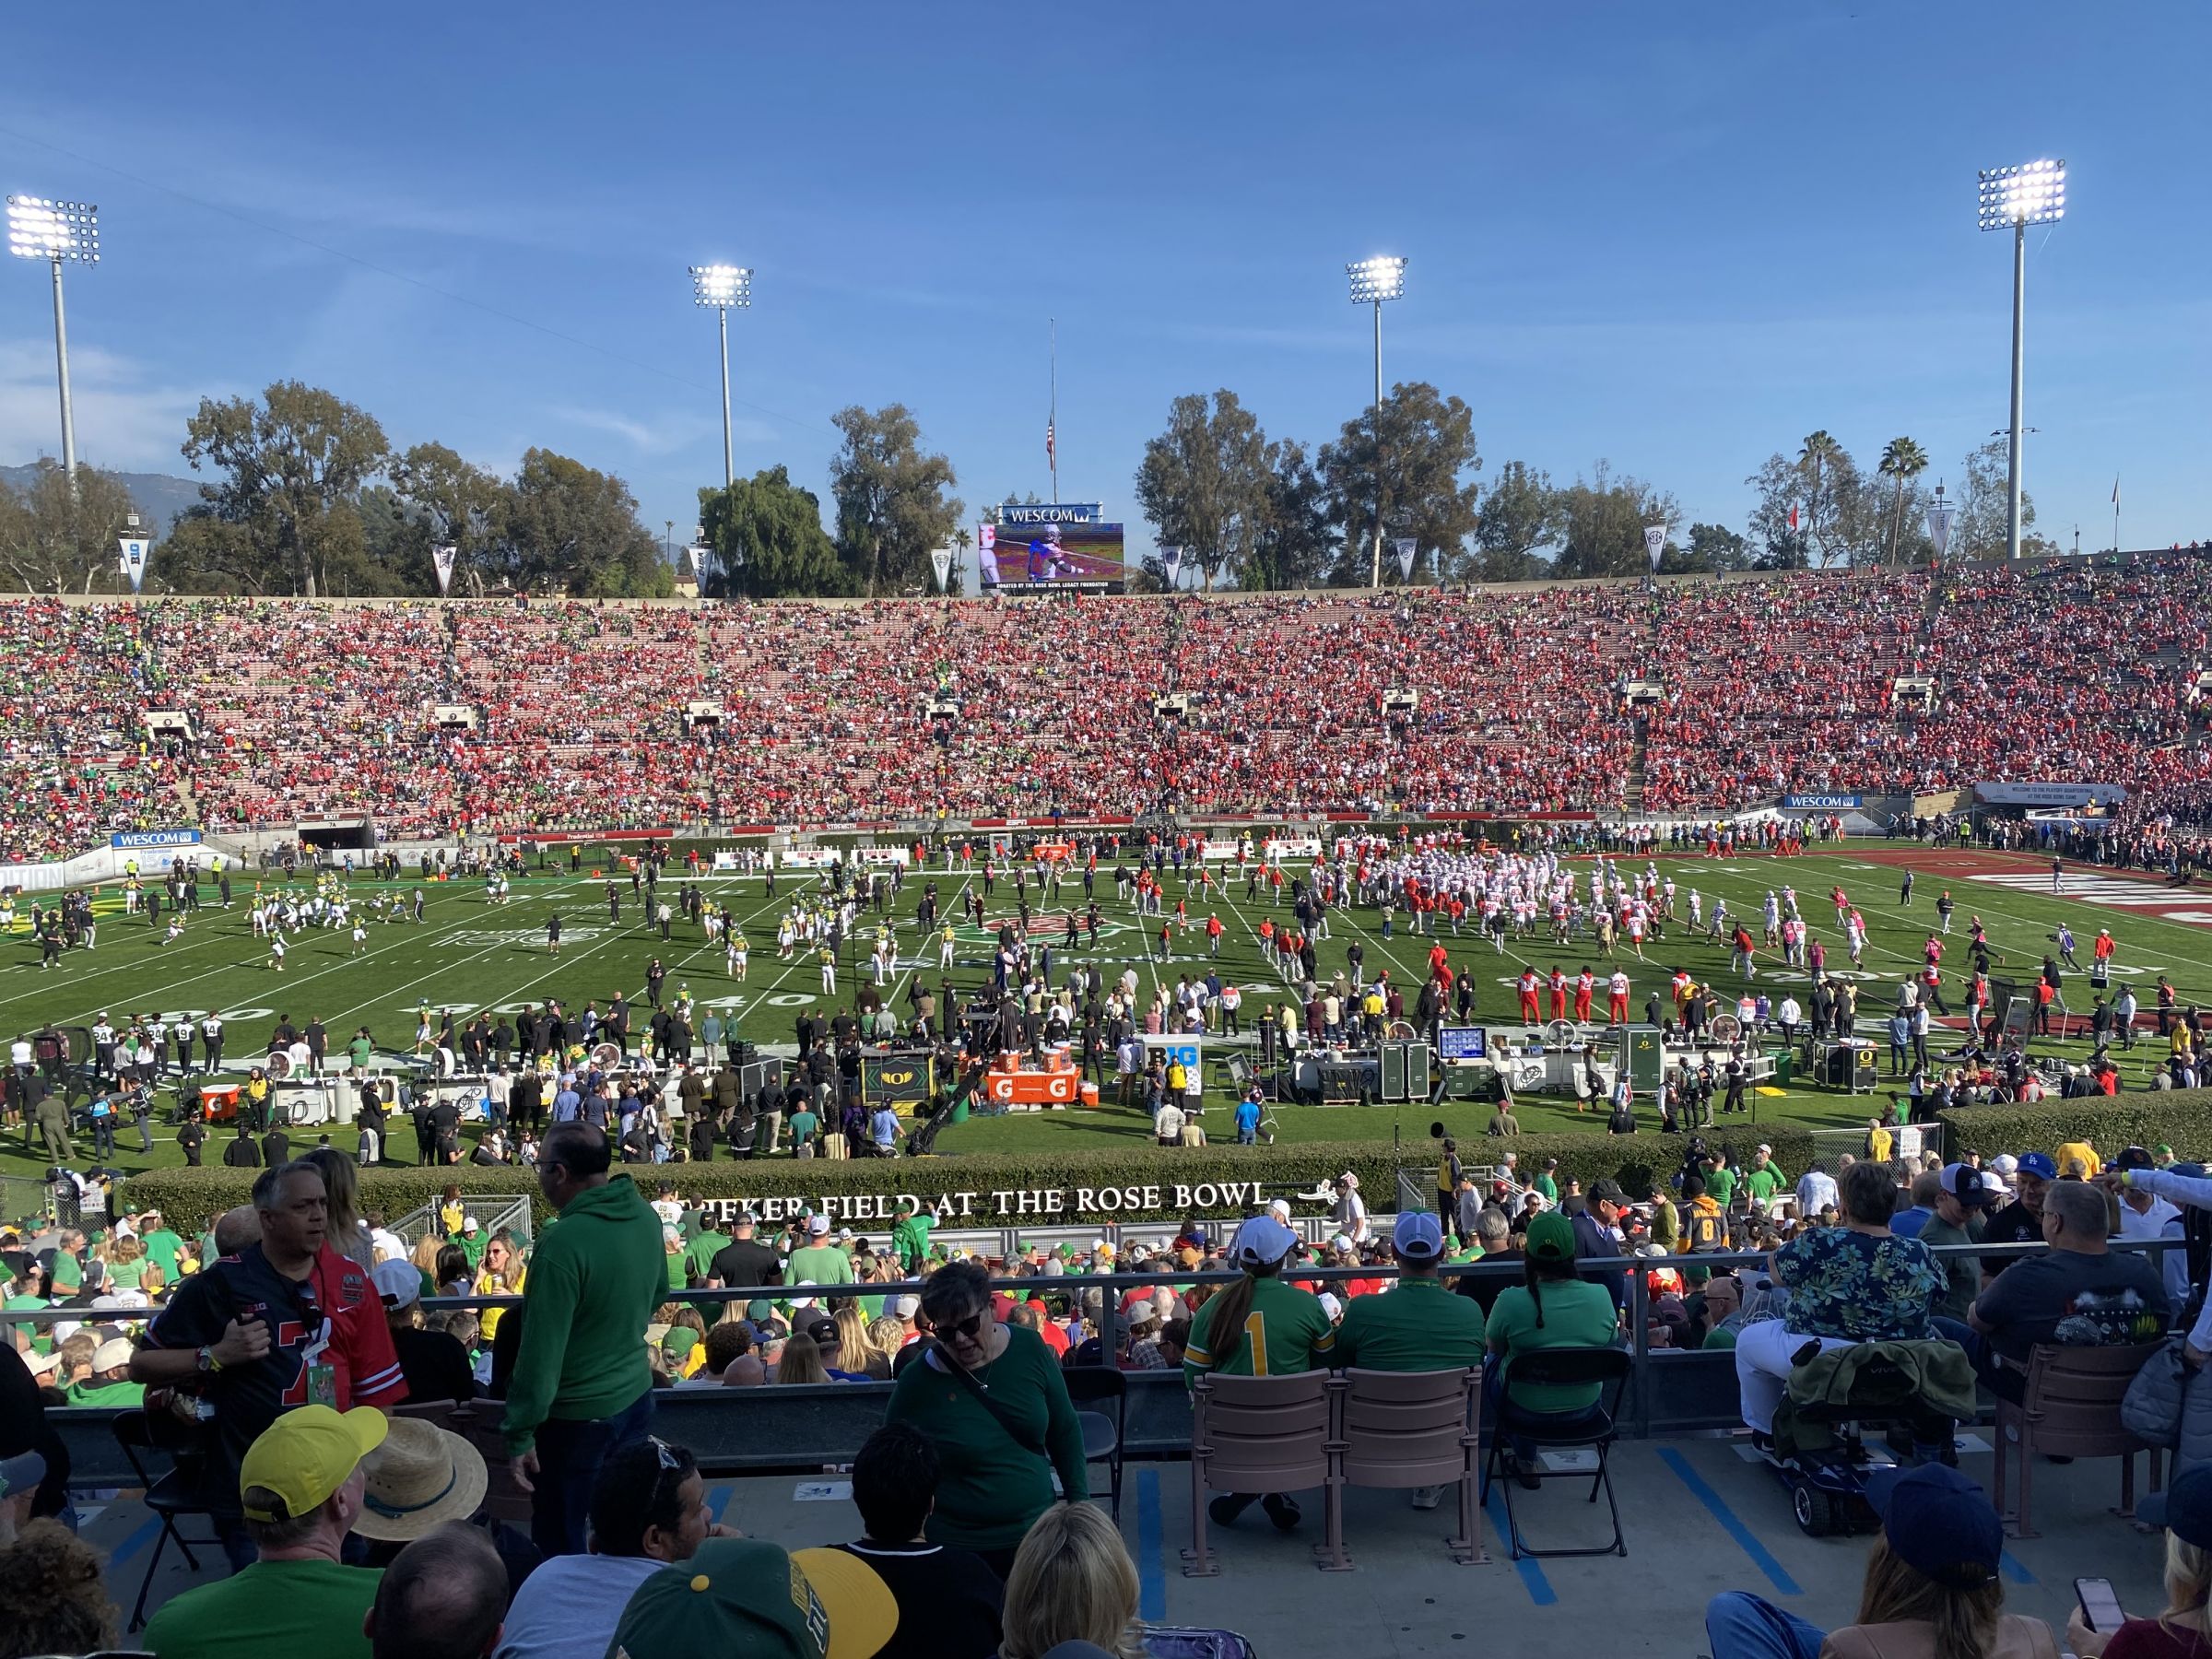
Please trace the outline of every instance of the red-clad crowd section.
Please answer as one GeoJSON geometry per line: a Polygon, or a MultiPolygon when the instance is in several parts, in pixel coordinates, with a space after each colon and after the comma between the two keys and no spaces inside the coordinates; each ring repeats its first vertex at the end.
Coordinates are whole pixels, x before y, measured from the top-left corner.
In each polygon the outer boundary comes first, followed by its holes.
{"type": "Polygon", "coordinates": [[[1297,594],[1214,601],[1094,597],[872,605],[324,604],[282,600],[0,601],[0,860],[53,858],[125,829],[288,827],[303,814],[371,812],[388,838],[665,826],[1140,814],[1157,810],[1275,815],[1381,810],[1691,814],[1756,805],[1793,793],[1933,791],[1989,780],[2117,782],[2137,790],[2136,812],[2212,810],[2212,760],[2191,695],[2212,650],[2187,596],[2208,562],[2182,552],[2102,564],[2063,562],[1874,575],[1832,573],[1511,591],[1297,594]],[[195,729],[189,743],[148,735],[148,710],[183,711],[195,729]],[[1920,676],[1934,681],[1932,707],[1895,693],[1920,676]],[[441,705],[472,709],[474,727],[440,727],[441,705]],[[715,701],[719,724],[687,726],[687,711],[715,701]],[[1656,688],[1657,701],[1630,700],[1630,681],[1656,688]]]}

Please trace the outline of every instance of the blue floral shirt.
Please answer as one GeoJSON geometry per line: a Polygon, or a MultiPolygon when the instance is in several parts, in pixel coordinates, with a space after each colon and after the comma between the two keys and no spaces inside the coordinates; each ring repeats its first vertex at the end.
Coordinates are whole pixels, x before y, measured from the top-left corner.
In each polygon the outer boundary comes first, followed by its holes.
{"type": "Polygon", "coordinates": [[[1780,1247],[1774,1253],[1775,1277],[1789,1289],[1786,1326],[1793,1333],[1854,1341],[1928,1337],[1931,1302],[1945,1288],[1945,1278],[1928,1250],[1918,1240],[1868,1236],[1839,1227],[1810,1230],[1780,1247]]]}

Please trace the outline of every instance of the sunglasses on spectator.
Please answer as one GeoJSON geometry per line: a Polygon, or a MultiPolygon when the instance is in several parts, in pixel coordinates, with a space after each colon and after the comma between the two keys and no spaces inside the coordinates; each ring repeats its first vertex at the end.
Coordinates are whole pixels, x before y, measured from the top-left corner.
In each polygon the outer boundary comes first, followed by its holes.
{"type": "Polygon", "coordinates": [[[946,1323],[937,1326],[939,1334],[948,1335],[958,1335],[972,1339],[978,1336],[988,1315],[988,1310],[977,1312],[964,1320],[946,1323]]]}

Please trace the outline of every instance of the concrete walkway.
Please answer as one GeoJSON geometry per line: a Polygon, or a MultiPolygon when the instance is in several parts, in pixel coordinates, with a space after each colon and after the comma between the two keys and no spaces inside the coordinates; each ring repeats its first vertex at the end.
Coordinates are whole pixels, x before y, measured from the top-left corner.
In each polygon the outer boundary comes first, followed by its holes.
{"type": "MultiPolygon", "coordinates": [[[[1414,1512],[1401,1493],[1347,1492],[1346,1531],[1355,1571],[1324,1574],[1311,1563],[1321,1532],[1321,1494],[1304,1495],[1305,1524],[1295,1536],[1277,1535],[1255,1507],[1231,1530],[1210,1529],[1221,1572],[1213,1580],[1183,1577],[1178,1550],[1190,1540],[1187,1465],[1131,1465],[1125,1478],[1123,1532],[1140,1571],[1143,1618],[1155,1622],[1235,1629],[1264,1654],[1465,1655],[1479,1642],[1517,1654],[1586,1653],[1596,1641],[1610,1654],[1691,1655],[1706,1652],[1701,1610],[1712,1594],[1733,1588],[1755,1592],[1824,1627],[1848,1622],[1855,1613],[1868,1537],[1806,1538],[1794,1524],[1783,1486],[1735,1439],[1623,1443],[1612,1462],[1629,1554],[1515,1564],[1504,1553],[1502,1497],[1494,1491],[1485,1528],[1489,1564],[1458,1568],[1442,1547],[1453,1509],[1414,1512]]],[[[2108,1512],[2118,1498],[2118,1465],[2110,1460],[2036,1470],[2036,1520],[2043,1536],[2011,1543],[2005,1562],[2008,1609],[2046,1618],[2062,1636],[2076,1575],[2110,1577],[2131,1614],[2159,1608],[2162,1540],[2108,1512]]],[[[716,1481],[711,1490],[720,1518],[749,1534],[799,1547],[857,1536],[858,1521],[840,1476],[716,1481]]],[[[139,1502],[123,1496],[104,1505],[83,1530],[111,1559],[111,1592],[127,1612],[159,1528],[139,1502]]],[[[1585,1502],[1586,1484],[1562,1480],[1515,1499],[1526,1535],[1539,1547],[1603,1542],[1606,1508],[1585,1502]]],[[[201,1551],[203,1573],[192,1573],[173,1547],[164,1552],[152,1606],[204,1577],[215,1552],[201,1551]]],[[[1986,1485],[1993,1461],[1985,1448],[1963,1456],[1965,1471],[1986,1485]]]]}

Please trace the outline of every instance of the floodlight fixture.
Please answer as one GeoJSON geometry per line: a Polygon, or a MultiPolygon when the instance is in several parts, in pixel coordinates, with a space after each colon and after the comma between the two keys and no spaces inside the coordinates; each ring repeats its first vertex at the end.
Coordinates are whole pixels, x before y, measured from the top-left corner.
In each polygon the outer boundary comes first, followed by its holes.
{"type": "Polygon", "coordinates": [[[8,253],[17,257],[97,263],[99,256],[98,207],[92,204],[57,200],[24,194],[10,194],[6,199],[8,253]]]}
{"type": "Polygon", "coordinates": [[[690,266],[695,289],[695,303],[703,307],[744,309],[749,307],[750,268],[718,264],[690,266]]]}
{"type": "Polygon", "coordinates": [[[1979,224],[1983,232],[2032,225],[2058,223],[2065,217],[2066,171],[2065,161],[2045,159],[2017,166],[1983,170],[1979,173],[1979,224]]]}
{"type": "Polygon", "coordinates": [[[1350,298],[1353,303],[1379,303],[1402,298],[1404,293],[1404,276],[1407,259],[1398,256],[1377,256],[1347,265],[1346,270],[1350,281],[1350,298]]]}

